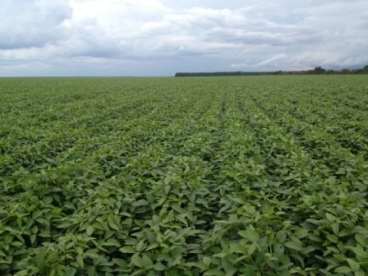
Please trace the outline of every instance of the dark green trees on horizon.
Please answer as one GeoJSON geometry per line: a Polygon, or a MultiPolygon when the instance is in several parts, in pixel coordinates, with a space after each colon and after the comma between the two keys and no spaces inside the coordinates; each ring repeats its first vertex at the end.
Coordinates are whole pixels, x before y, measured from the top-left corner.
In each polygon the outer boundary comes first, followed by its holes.
{"type": "Polygon", "coordinates": [[[247,71],[249,72],[243,71],[233,71],[211,72],[179,72],[175,74],[175,77],[195,77],[218,76],[243,76],[266,75],[292,75],[315,74],[364,74],[368,73],[368,64],[366,66],[360,69],[349,69],[345,68],[340,70],[334,69],[326,69],[321,66],[318,66],[311,70],[291,71],[280,71],[282,70],[274,71],[263,71],[253,72],[247,71]]]}

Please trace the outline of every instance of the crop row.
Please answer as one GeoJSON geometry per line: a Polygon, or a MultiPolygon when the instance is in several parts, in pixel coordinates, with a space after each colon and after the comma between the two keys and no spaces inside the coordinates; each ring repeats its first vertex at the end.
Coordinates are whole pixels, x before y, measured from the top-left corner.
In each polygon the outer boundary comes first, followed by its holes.
{"type": "Polygon", "coordinates": [[[4,275],[298,275],[344,274],[349,275],[365,275],[368,271],[368,210],[367,111],[364,104],[368,99],[368,80],[363,76],[299,76],[292,77],[207,78],[187,79],[57,79],[0,80],[0,95],[5,99],[0,105],[0,272],[4,275]]]}

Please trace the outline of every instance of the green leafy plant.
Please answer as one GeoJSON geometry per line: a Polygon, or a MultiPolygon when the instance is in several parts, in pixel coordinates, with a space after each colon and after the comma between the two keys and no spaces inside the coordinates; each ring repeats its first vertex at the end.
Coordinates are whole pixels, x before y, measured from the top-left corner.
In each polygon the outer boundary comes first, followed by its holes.
{"type": "Polygon", "coordinates": [[[0,79],[0,275],[350,275],[359,276],[368,274],[368,93],[368,79],[363,76],[301,76],[217,77],[216,78],[136,79],[123,78],[43,79],[0,79]]]}

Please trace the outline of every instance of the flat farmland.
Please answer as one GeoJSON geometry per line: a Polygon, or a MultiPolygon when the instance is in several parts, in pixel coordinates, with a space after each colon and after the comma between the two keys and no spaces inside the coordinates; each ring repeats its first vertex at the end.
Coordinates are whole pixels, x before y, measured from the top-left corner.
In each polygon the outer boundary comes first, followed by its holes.
{"type": "Polygon", "coordinates": [[[368,76],[272,76],[205,78],[28,78],[0,79],[0,275],[363,275],[368,275],[368,76]]]}

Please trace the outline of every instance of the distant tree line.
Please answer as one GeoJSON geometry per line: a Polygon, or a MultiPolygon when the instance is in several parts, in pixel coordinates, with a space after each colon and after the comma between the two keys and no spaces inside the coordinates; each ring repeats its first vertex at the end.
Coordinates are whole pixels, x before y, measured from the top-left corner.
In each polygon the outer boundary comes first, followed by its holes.
{"type": "Polygon", "coordinates": [[[316,75],[323,74],[368,74],[368,65],[360,69],[351,69],[333,70],[329,69],[327,70],[320,66],[316,67],[312,70],[296,71],[282,71],[248,72],[239,71],[223,72],[179,72],[175,74],[175,77],[184,77],[219,76],[245,76],[268,75],[293,75],[312,74],[316,75]]]}

